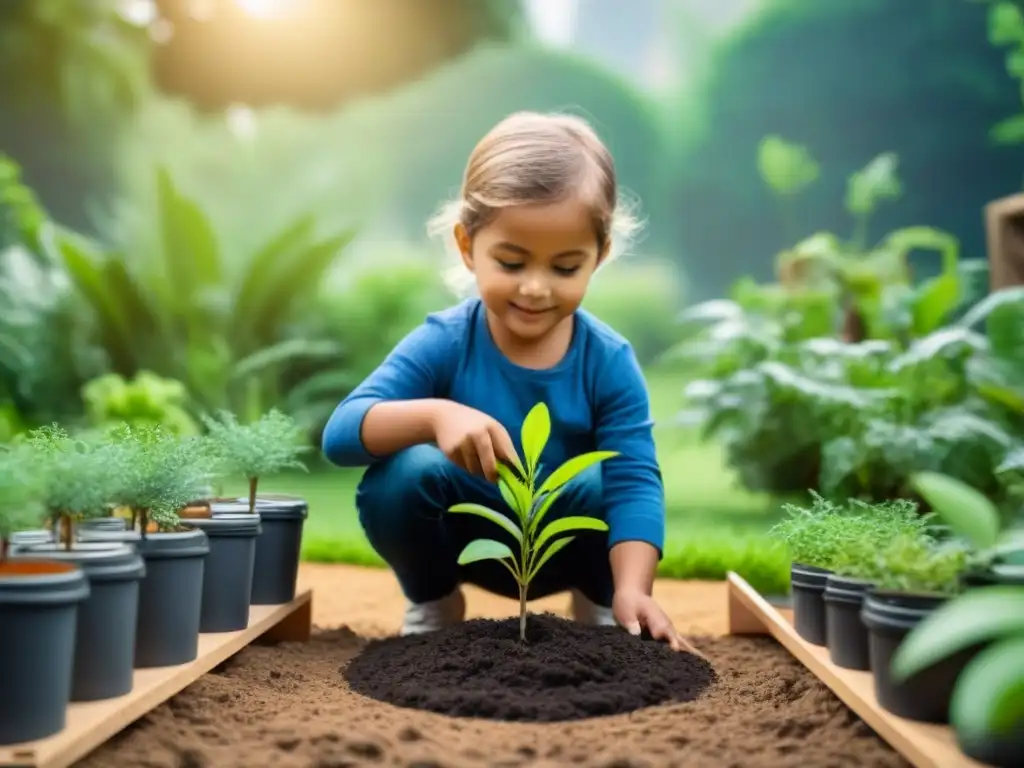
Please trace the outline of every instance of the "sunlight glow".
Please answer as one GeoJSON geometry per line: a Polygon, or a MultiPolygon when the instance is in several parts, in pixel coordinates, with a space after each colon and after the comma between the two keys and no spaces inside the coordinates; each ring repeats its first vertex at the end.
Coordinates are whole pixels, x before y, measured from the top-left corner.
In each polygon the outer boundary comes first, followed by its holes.
{"type": "Polygon", "coordinates": [[[296,0],[235,0],[238,6],[247,14],[255,18],[266,19],[278,18],[285,15],[300,3],[296,0]]]}

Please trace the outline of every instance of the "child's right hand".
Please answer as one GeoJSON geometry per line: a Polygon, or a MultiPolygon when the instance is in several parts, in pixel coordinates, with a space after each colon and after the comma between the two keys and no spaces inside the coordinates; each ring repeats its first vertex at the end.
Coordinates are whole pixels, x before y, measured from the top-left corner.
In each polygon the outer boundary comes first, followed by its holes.
{"type": "Polygon", "coordinates": [[[507,431],[497,420],[478,410],[450,401],[445,401],[438,409],[433,420],[433,429],[436,444],[449,460],[471,473],[484,476],[491,482],[497,482],[497,461],[515,465],[516,453],[514,445],[507,431]]]}

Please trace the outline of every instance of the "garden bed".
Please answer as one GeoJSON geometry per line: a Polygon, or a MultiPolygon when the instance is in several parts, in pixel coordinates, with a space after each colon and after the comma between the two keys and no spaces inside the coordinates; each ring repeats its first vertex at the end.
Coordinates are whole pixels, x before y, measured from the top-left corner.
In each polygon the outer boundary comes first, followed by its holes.
{"type": "MultiPolygon", "coordinates": [[[[345,623],[352,627],[316,631],[310,642],[248,648],[121,733],[80,764],[84,768],[114,765],[179,766],[298,766],[417,765],[421,766],[608,765],[778,766],[825,765],[907,766],[907,762],[889,747],[790,654],[769,638],[724,637],[726,591],[718,584],[658,583],[658,597],[677,623],[714,662],[715,681],[697,700],[645,708],[632,714],[549,723],[506,722],[452,717],[390,705],[353,692],[345,679],[346,665],[366,646],[366,637],[392,633],[404,605],[388,572],[352,568],[303,566],[299,587],[316,589],[314,621],[321,626],[345,623]]],[[[514,615],[515,605],[468,590],[471,618],[514,615]]],[[[558,611],[566,600],[563,595],[530,607],[538,611],[558,611]]]]}

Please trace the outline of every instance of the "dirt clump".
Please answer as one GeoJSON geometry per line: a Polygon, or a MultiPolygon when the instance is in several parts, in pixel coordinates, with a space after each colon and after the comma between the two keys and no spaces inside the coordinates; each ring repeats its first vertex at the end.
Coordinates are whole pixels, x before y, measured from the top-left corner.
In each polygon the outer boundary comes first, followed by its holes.
{"type": "MultiPolygon", "coordinates": [[[[272,647],[252,645],[122,732],[78,764],[79,768],[139,767],[152,768],[338,768],[342,766],[475,767],[554,766],[744,768],[862,766],[902,768],[909,765],[772,639],[700,636],[691,639],[714,663],[714,680],[692,700],[649,707],[626,714],[545,723],[450,717],[432,712],[393,706],[355,692],[343,677],[348,664],[364,647],[379,655],[388,644],[371,644],[347,628],[316,632],[309,643],[287,643],[272,647]]],[[[436,696],[427,670],[407,669],[410,689],[436,696]]],[[[634,651],[657,663],[661,656],[651,646],[634,640],[634,651]]],[[[677,669],[698,676],[703,668],[680,656],[677,669]]],[[[630,669],[608,671],[629,681],[630,669]]],[[[637,680],[651,675],[644,669],[633,668],[637,680]]],[[[442,656],[434,661],[441,667],[454,661],[442,656]]],[[[623,664],[639,665],[645,662],[623,657],[623,664]]],[[[690,697],[684,685],[674,692],[690,697]]],[[[517,672],[530,671],[524,661],[517,672]]],[[[545,625],[534,617],[539,632],[545,625]]]]}

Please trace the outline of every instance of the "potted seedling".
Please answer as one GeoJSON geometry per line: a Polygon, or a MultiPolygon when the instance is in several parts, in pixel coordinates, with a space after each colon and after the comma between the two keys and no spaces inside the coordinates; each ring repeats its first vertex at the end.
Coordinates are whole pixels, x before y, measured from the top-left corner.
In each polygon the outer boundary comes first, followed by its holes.
{"type": "Polygon", "coordinates": [[[116,542],[103,543],[76,541],[75,522],[105,514],[122,473],[120,446],[101,433],[72,437],[63,428],[52,426],[32,433],[28,442],[33,460],[45,479],[43,486],[44,504],[60,535],[59,541],[24,546],[17,557],[43,557],[73,564],[82,570],[89,582],[90,594],[78,608],[75,634],[73,678],[70,695],[72,701],[90,701],[120,696],[130,691],[133,684],[132,670],[139,583],[145,572],[144,562],[131,546],[116,542]]]}
{"type": "Polygon", "coordinates": [[[139,538],[136,546],[146,563],[146,573],[140,587],[134,662],[136,668],[179,665],[197,658],[204,567],[210,546],[205,532],[193,526],[183,525],[177,513],[195,494],[205,478],[202,457],[193,438],[175,436],[158,426],[144,425],[132,426],[115,427],[120,483],[115,494],[116,502],[131,509],[133,524],[138,526],[139,538]]]}
{"type": "Polygon", "coordinates": [[[0,626],[3,630],[0,634],[0,744],[6,745],[43,738],[64,730],[71,689],[77,609],[89,594],[88,582],[83,571],[72,563],[40,558],[8,558],[10,534],[21,526],[40,524],[44,515],[44,477],[27,446],[0,450],[0,626]]]}
{"type": "Polygon", "coordinates": [[[917,503],[907,500],[895,500],[872,504],[851,500],[851,515],[839,524],[841,546],[831,559],[831,572],[827,578],[823,597],[825,608],[826,639],[831,661],[840,667],[859,670],[870,670],[868,632],[860,617],[864,596],[874,585],[866,576],[874,572],[873,565],[879,551],[892,541],[903,536],[923,537],[928,535],[930,516],[919,514],[917,503]]]}
{"type": "Polygon", "coordinates": [[[937,542],[926,536],[904,535],[894,539],[879,550],[876,557],[861,564],[858,575],[874,585],[865,595],[861,617],[868,631],[869,656],[876,698],[882,707],[896,716],[919,721],[942,723],[946,721],[949,699],[953,684],[964,662],[961,657],[939,665],[901,682],[893,679],[890,668],[893,655],[911,629],[961,590],[961,575],[967,561],[967,550],[957,541],[937,542]]]}
{"type": "Polygon", "coordinates": [[[506,503],[516,516],[515,521],[500,512],[478,504],[466,503],[453,505],[448,512],[473,514],[488,520],[506,531],[517,543],[517,551],[494,539],[478,539],[468,543],[457,558],[460,565],[486,560],[497,560],[512,574],[519,588],[519,625],[520,641],[526,642],[528,592],[531,581],[550,559],[574,540],[572,533],[586,530],[607,531],[609,526],[602,520],[587,516],[573,516],[555,519],[546,525],[542,524],[547,513],[566,485],[581,472],[600,462],[619,455],[611,451],[598,451],[582,454],[566,461],[537,486],[539,461],[551,433],[550,415],[545,403],[539,403],[527,414],[520,432],[526,466],[516,457],[518,476],[507,465],[499,464],[499,488],[506,503]]]}
{"type": "Polygon", "coordinates": [[[824,593],[834,558],[843,550],[844,509],[811,491],[812,503],[810,508],[789,504],[782,505],[785,517],[770,529],[769,535],[784,542],[791,560],[791,579],[795,630],[804,640],[817,645],[826,645],[826,622],[824,593]]]}
{"type": "MultiPolygon", "coordinates": [[[[220,476],[245,478],[248,489],[245,508],[251,516],[259,512],[262,530],[256,539],[251,595],[251,603],[258,605],[286,603],[294,598],[300,557],[303,525],[309,508],[304,500],[292,497],[260,496],[258,490],[261,479],[288,469],[306,469],[299,457],[309,449],[296,422],[280,411],[273,409],[252,423],[242,424],[233,413],[221,411],[218,418],[203,417],[208,433],[209,454],[214,458],[217,472],[220,476]]],[[[221,506],[225,513],[239,512],[237,503],[221,506]]],[[[216,507],[211,507],[211,515],[218,516],[216,507]]]]}

